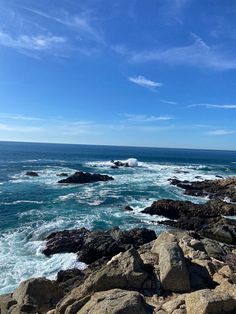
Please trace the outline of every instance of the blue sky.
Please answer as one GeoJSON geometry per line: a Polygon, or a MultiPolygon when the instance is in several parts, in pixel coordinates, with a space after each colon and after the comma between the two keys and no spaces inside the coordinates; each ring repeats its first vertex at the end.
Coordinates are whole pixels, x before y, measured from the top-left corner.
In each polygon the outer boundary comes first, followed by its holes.
{"type": "Polygon", "coordinates": [[[227,149],[236,149],[236,0],[115,0],[111,1],[99,0],[42,0],[38,1],[26,0],[0,0],[0,140],[126,145],[168,147],[227,149]]]}

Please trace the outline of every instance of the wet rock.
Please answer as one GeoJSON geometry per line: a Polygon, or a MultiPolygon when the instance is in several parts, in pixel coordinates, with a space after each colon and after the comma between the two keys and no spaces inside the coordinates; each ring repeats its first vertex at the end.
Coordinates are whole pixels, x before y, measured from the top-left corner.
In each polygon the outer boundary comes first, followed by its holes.
{"type": "Polygon", "coordinates": [[[71,230],[67,230],[55,232],[51,234],[47,237],[45,239],[46,243],[46,247],[42,252],[47,256],[58,253],[75,253],[77,252],[83,247],[85,239],[90,233],[90,231],[85,228],[79,228],[81,229],[71,230]]]}
{"type": "Polygon", "coordinates": [[[144,228],[135,228],[128,231],[124,231],[118,228],[114,228],[106,232],[99,231],[90,233],[86,238],[83,247],[78,254],[79,260],[86,263],[86,264],[90,264],[99,259],[103,257],[111,257],[132,247],[139,248],[140,246],[153,240],[156,238],[155,232],[151,230],[144,228]]]}
{"type": "Polygon", "coordinates": [[[224,218],[222,218],[222,215],[228,216],[236,215],[236,204],[227,203],[220,200],[211,200],[204,204],[197,204],[187,201],[176,201],[166,199],[168,200],[160,200],[153,203],[153,204],[142,211],[144,213],[148,213],[152,215],[160,215],[170,219],[159,223],[175,227],[181,229],[196,231],[203,235],[222,242],[230,244],[236,244],[236,225],[235,221],[224,218]]]}
{"type": "Polygon", "coordinates": [[[131,206],[127,205],[126,207],[125,205],[124,211],[133,211],[134,210],[131,206]]]}
{"type": "Polygon", "coordinates": [[[196,181],[197,182],[182,181],[175,179],[171,180],[171,184],[175,185],[185,190],[185,194],[189,195],[198,196],[207,196],[210,198],[214,199],[218,198],[222,199],[229,198],[232,202],[236,202],[236,177],[228,177],[230,178],[214,180],[196,181]]]}
{"type": "Polygon", "coordinates": [[[114,178],[110,176],[106,175],[96,174],[87,173],[83,172],[75,172],[74,174],[65,179],[58,181],[58,183],[77,184],[91,183],[95,182],[104,181],[114,180],[114,178]]]}
{"type": "Polygon", "coordinates": [[[57,174],[57,176],[62,177],[68,177],[68,173],[61,173],[57,174]]]}
{"type": "Polygon", "coordinates": [[[32,171],[27,171],[25,175],[28,176],[34,177],[38,177],[40,175],[36,172],[32,171]]]}
{"type": "Polygon", "coordinates": [[[160,278],[161,284],[163,289],[167,291],[180,292],[187,292],[191,290],[190,284],[189,275],[184,256],[182,251],[178,244],[174,242],[164,243],[160,248],[159,256],[160,278]]]}

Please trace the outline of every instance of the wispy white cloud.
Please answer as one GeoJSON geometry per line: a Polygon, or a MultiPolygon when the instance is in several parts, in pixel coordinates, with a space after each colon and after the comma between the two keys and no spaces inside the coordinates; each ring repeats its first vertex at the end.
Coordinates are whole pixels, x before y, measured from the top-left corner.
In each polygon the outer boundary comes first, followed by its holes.
{"type": "Polygon", "coordinates": [[[228,54],[224,51],[218,46],[211,46],[204,42],[201,38],[194,34],[191,34],[194,39],[193,43],[189,45],[173,47],[168,49],[153,49],[141,51],[131,50],[122,46],[122,49],[114,50],[118,53],[125,56],[132,62],[139,63],[152,62],[156,62],[173,66],[188,66],[200,68],[210,68],[216,70],[231,70],[236,69],[236,58],[228,54]]]}
{"type": "Polygon", "coordinates": [[[161,100],[161,102],[167,104],[174,105],[179,104],[175,101],[165,100],[161,100]]]}
{"type": "Polygon", "coordinates": [[[1,131],[18,132],[28,133],[29,132],[39,132],[43,131],[43,129],[42,127],[30,126],[22,126],[16,125],[4,124],[0,124],[0,129],[1,131]]]}
{"type": "Polygon", "coordinates": [[[151,122],[162,121],[166,121],[174,119],[172,116],[167,116],[169,115],[163,116],[146,115],[132,114],[124,114],[126,120],[134,122],[151,122]]]}
{"type": "Polygon", "coordinates": [[[211,109],[217,108],[220,109],[236,109],[236,105],[234,104],[212,104],[204,103],[201,103],[197,104],[192,104],[188,106],[189,108],[196,107],[203,107],[211,109]]]}
{"type": "Polygon", "coordinates": [[[105,43],[103,36],[101,31],[98,30],[98,28],[91,24],[93,19],[88,12],[83,12],[79,14],[72,14],[68,12],[65,10],[61,10],[52,14],[49,14],[42,11],[29,8],[25,8],[26,10],[43,18],[48,19],[54,22],[58,23],[75,31],[76,31],[79,36],[80,37],[84,39],[91,39],[96,41],[100,43],[105,43]]]}
{"type": "Polygon", "coordinates": [[[45,51],[50,50],[56,48],[60,46],[66,42],[66,38],[49,34],[45,35],[28,35],[22,34],[14,36],[11,34],[4,31],[0,31],[0,45],[12,48],[27,50],[36,51],[45,51]]]}
{"type": "Polygon", "coordinates": [[[163,84],[159,82],[156,82],[152,80],[148,79],[143,76],[139,75],[140,76],[130,77],[128,79],[129,81],[140,86],[151,89],[155,89],[161,87],[163,84]]]}
{"type": "Polygon", "coordinates": [[[0,118],[3,119],[17,120],[34,121],[41,121],[44,119],[36,117],[35,117],[19,114],[14,114],[4,113],[0,113],[0,118]]]}
{"type": "Polygon", "coordinates": [[[217,136],[228,135],[233,134],[236,132],[232,130],[219,129],[217,130],[210,131],[205,134],[210,135],[217,136]]]}

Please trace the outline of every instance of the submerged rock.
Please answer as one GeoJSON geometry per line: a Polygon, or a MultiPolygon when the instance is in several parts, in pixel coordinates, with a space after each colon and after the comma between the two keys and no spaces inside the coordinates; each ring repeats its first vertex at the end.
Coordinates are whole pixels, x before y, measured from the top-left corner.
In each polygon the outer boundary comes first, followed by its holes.
{"type": "Polygon", "coordinates": [[[27,171],[25,175],[28,176],[34,177],[38,177],[40,175],[36,172],[32,171],[27,171]]]}
{"type": "Polygon", "coordinates": [[[111,168],[114,169],[121,167],[137,167],[138,165],[138,160],[135,158],[129,158],[129,159],[125,161],[121,161],[117,160],[118,161],[111,160],[112,165],[111,168]]]}
{"type": "Polygon", "coordinates": [[[62,177],[68,177],[68,173],[61,173],[57,174],[57,176],[62,177]]]}
{"type": "Polygon", "coordinates": [[[114,180],[114,178],[110,176],[106,175],[96,174],[87,173],[79,171],[77,172],[65,179],[58,181],[58,183],[63,183],[78,184],[89,183],[101,181],[105,181],[114,180]]]}

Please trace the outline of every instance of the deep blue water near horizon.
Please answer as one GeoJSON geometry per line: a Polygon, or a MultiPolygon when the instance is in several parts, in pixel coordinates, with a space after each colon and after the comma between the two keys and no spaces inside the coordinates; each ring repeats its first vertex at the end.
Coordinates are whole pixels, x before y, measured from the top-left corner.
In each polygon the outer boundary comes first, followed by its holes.
{"type": "Polygon", "coordinates": [[[116,226],[126,229],[143,226],[153,229],[159,233],[162,229],[158,223],[163,217],[155,217],[141,214],[140,211],[157,199],[166,198],[203,202],[207,199],[185,196],[182,190],[170,185],[168,179],[175,177],[182,180],[195,180],[214,179],[218,176],[225,177],[236,174],[236,151],[228,151],[198,150],[180,149],[154,148],[55,144],[6,142],[0,142],[0,294],[11,291],[22,281],[31,277],[46,276],[53,279],[59,270],[74,267],[81,268],[85,266],[78,262],[75,254],[58,254],[48,258],[42,255],[41,250],[44,245],[43,238],[53,231],[73,228],[86,227],[90,229],[106,229],[116,226]],[[56,182],[61,178],[56,175],[62,172],[71,174],[77,170],[107,174],[114,176],[114,181],[80,185],[61,185],[56,182]],[[125,160],[129,158],[137,158],[139,162],[138,167],[130,168],[110,169],[110,160],[125,160]],[[30,170],[39,172],[39,177],[28,177],[24,174],[30,170]],[[134,207],[134,212],[126,212],[122,209],[127,205],[134,207]]]}

